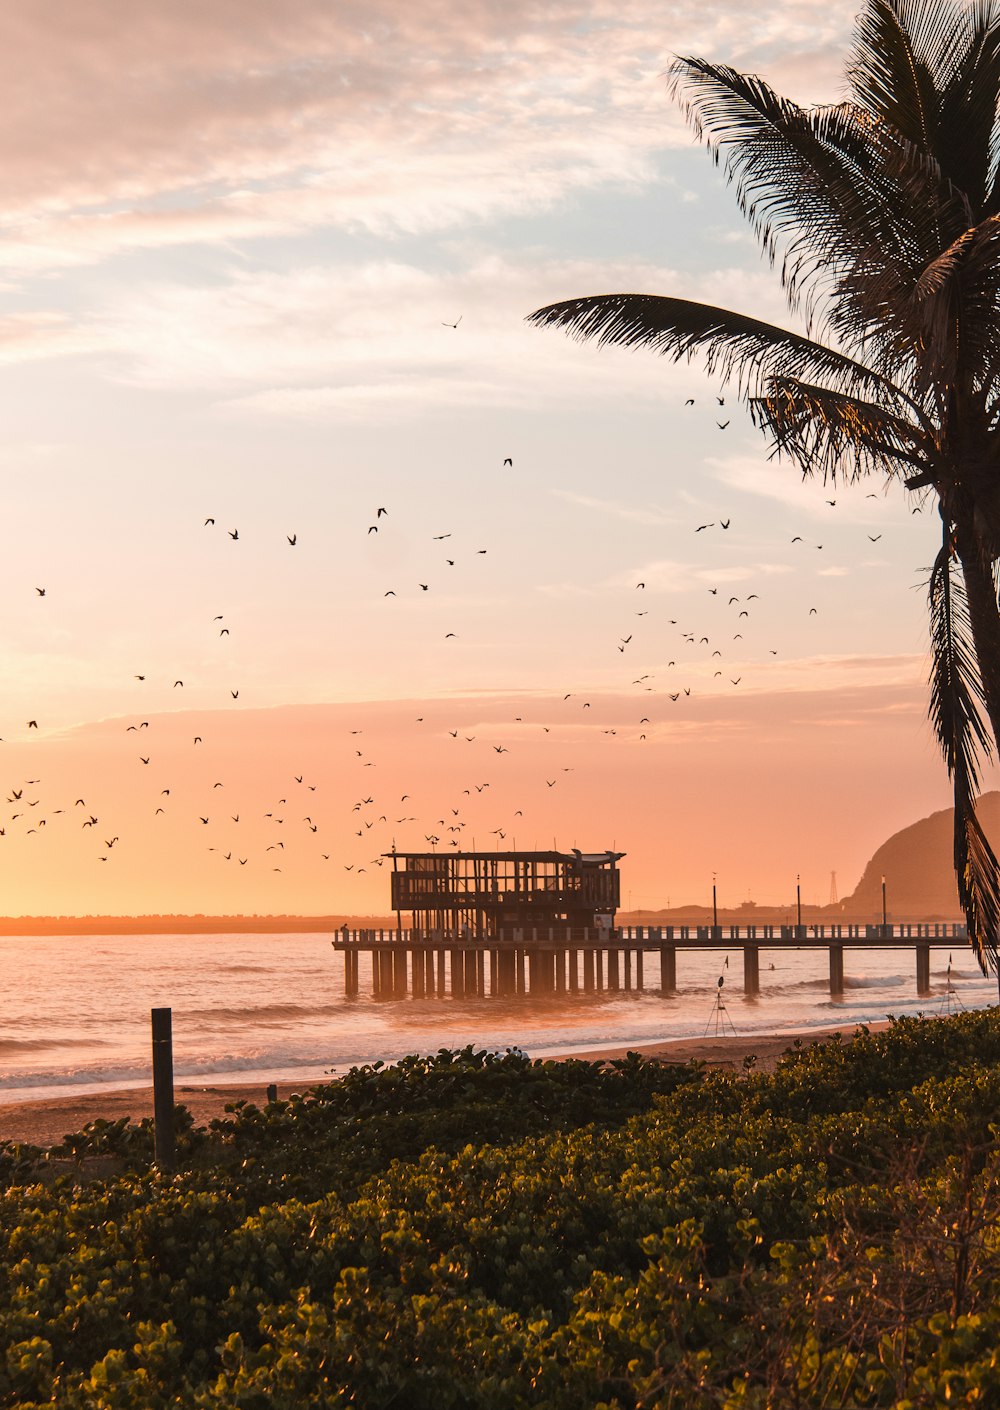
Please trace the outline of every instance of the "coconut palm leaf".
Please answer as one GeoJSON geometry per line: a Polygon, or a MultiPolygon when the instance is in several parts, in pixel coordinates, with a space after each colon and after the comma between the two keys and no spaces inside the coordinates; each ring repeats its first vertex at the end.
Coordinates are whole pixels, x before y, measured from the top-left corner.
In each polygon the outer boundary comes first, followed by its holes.
{"type": "Polygon", "coordinates": [[[710,373],[737,378],[741,390],[751,396],[764,395],[769,378],[778,375],[825,376],[836,388],[879,394],[894,404],[920,412],[902,390],[885,377],[845,355],[790,330],[720,308],[691,301],[644,294],[612,294],[563,301],[535,311],[527,320],[537,325],[561,327],[579,340],[595,339],[600,346],[647,347],[676,361],[701,351],[710,373]]]}
{"type": "Polygon", "coordinates": [[[872,344],[873,318],[885,358],[885,371],[910,355],[917,334],[899,321],[916,278],[941,246],[942,224],[957,235],[967,224],[965,200],[944,183],[939,163],[856,105],[844,104],[808,111],[778,96],[759,78],[698,59],[682,58],[673,64],[670,77],[698,134],[706,140],[717,161],[724,150],[726,175],[735,184],[738,201],[772,262],[783,245],[782,283],[792,309],[800,307],[803,291],[810,328],[823,294],[837,293],[828,315],[839,342],[859,354],[859,337],[872,344]]]}
{"type": "Polygon", "coordinates": [[[790,455],[805,475],[818,474],[825,481],[840,478],[848,482],[879,472],[891,478],[917,466],[923,471],[933,462],[935,446],[926,430],[880,405],[793,378],[777,377],[771,380],[766,396],[749,401],[752,421],[768,434],[778,455],[790,455]]]}
{"type": "Polygon", "coordinates": [[[980,757],[991,757],[991,740],[980,713],[986,701],[972,643],[968,604],[954,569],[950,545],[946,542],[936,558],[930,581],[932,656],[930,715],[954,788],[954,857],[959,896],[967,918],[969,940],[984,973],[998,969],[998,937],[1000,933],[1000,867],[976,815],[980,757]]]}

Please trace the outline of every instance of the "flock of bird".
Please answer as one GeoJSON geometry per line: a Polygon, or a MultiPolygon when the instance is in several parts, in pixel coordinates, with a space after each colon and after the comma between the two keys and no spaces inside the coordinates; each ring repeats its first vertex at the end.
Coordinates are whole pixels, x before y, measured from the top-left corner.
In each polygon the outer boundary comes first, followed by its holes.
{"type": "MultiPolygon", "coordinates": [[[[442,776],[456,779],[450,793],[421,803],[382,773],[378,741],[362,720],[329,745],[355,786],[341,783],[336,798],[305,764],[272,796],[247,799],[244,779],[214,776],[222,771],[206,724],[181,741],[169,713],[124,714],[120,727],[124,745],[131,744],[141,809],[152,828],[180,815],[194,845],[238,875],[244,867],[281,874],[302,858],[356,878],[385,865],[388,852],[508,846],[551,833],[548,799],[581,757],[563,747],[581,720],[587,719],[590,734],[642,743],[669,725],[686,703],[716,686],[733,691],[744,685],[748,643],[767,590],[731,592],[722,573],[719,583],[706,583],[703,606],[688,592],[688,617],[660,615],[647,604],[664,600],[640,578],[622,602],[622,628],[612,645],[614,653],[651,669],[623,670],[617,698],[634,717],[590,726],[595,701],[577,689],[557,694],[535,719],[515,714],[487,737],[458,718],[449,722],[413,717],[414,748],[425,755],[435,748],[465,751],[461,769],[449,767],[442,776]],[[490,806],[508,759],[520,750],[532,761],[534,784],[527,784],[521,807],[490,806]],[[164,777],[164,764],[184,748],[204,758],[204,766],[185,765],[183,787],[164,777]],[[170,743],[161,755],[159,740],[167,735],[170,743]]],[[[123,849],[122,825],[91,790],[66,798],[48,794],[41,775],[7,782],[0,840],[17,834],[40,837],[68,827],[84,839],[95,864],[112,865],[123,849]]],[[[434,566],[447,574],[486,556],[490,549],[445,529],[430,536],[434,566]]],[[[404,579],[394,558],[393,579],[380,585],[383,601],[432,594],[433,572],[404,579]]],[[[358,533],[375,542],[392,520],[392,503],[375,505],[358,533]]],[[[688,526],[693,535],[739,536],[733,513],[688,526]]],[[[241,531],[209,514],[201,525],[239,553],[241,531]]],[[[796,533],[787,546],[797,552],[823,551],[823,545],[796,533]]],[[[231,635],[225,613],[215,613],[208,626],[218,641],[231,635]]],[[[222,705],[242,708],[241,683],[233,680],[222,705]]],[[[281,530],[288,552],[302,552],[298,530],[281,530]]],[[[188,673],[169,676],[171,692],[185,692],[188,673]]],[[[777,658],[780,647],[764,638],[753,649],[777,658]]],[[[148,670],[132,672],[136,687],[149,685],[148,670]]],[[[52,602],[47,586],[34,586],[36,598],[52,602]]],[[[818,607],[802,602],[802,615],[815,618],[818,607]]],[[[27,731],[39,732],[39,717],[25,721],[27,731]]],[[[224,728],[223,713],[213,718],[212,729],[224,728]]],[[[460,640],[460,633],[449,629],[443,640],[460,640]]],[[[720,433],[732,422],[714,419],[720,433]]],[[[866,535],[873,545],[883,538],[880,533],[866,535]]],[[[513,469],[513,457],[504,457],[503,467],[513,469]]]]}

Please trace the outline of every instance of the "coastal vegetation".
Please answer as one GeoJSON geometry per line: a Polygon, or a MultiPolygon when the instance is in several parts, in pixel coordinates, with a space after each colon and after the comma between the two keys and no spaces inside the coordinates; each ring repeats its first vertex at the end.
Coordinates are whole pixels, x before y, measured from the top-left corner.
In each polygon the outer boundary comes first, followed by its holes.
{"type": "Polygon", "coordinates": [[[929,578],[931,665],[929,714],[954,787],[954,868],[971,944],[984,970],[1000,973],[1000,866],[975,809],[981,769],[1000,743],[1000,483],[996,442],[1000,420],[1000,161],[1000,6],[993,0],[961,6],[950,0],[867,0],[858,16],[843,102],[808,109],[781,96],[759,77],[698,57],[677,58],[671,77],[696,132],[724,168],[764,254],[777,268],[796,328],[779,327],[732,311],[677,298],[624,293],[575,298],[537,310],[531,319],[604,344],[647,347],[674,360],[702,353],[709,372],[732,380],[776,453],[824,482],[877,476],[912,493],[915,513],[929,500],[940,513],[941,541],[929,578]]]}
{"type": "Polygon", "coordinates": [[[152,1410],[162,1407],[452,1407],[760,1410],[764,1407],[996,1405],[1000,1396],[1000,1009],[902,1021],[844,1043],[792,1047],[773,1072],[662,1064],[633,1055],[617,1063],[543,1062],[470,1050],[355,1069],[347,1077],[261,1109],[243,1104],[196,1131],[181,1107],[178,1172],[152,1172],[150,1123],[95,1122],[51,1151],[0,1145],[0,1401],[7,1405],[152,1410]]]}

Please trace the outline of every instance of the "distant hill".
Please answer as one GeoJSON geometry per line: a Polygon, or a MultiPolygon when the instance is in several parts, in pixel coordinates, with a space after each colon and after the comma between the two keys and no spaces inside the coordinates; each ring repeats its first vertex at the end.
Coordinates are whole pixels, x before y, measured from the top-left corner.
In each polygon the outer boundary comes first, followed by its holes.
{"type": "MultiPolygon", "coordinates": [[[[855,891],[841,902],[846,912],[875,915],[881,908],[881,879],[886,877],[887,909],[891,919],[951,919],[961,916],[953,862],[953,809],[946,809],[930,815],[896,833],[878,848],[867,864],[855,891]]],[[[992,791],[982,795],[977,810],[980,821],[994,849],[1000,853],[1000,791],[992,791]]]]}

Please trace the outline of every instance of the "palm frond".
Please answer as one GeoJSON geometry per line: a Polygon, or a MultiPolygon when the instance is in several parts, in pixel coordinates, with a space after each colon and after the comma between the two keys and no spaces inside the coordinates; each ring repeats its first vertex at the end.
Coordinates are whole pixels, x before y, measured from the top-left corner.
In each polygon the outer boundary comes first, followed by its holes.
{"type": "Polygon", "coordinates": [[[960,902],[966,915],[970,944],[984,973],[997,970],[1000,939],[1000,867],[976,815],[980,757],[991,757],[991,739],[980,713],[984,705],[983,687],[972,643],[968,604],[962,587],[953,572],[953,557],[947,541],[937,556],[930,578],[930,601],[932,648],[930,715],[954,788],[954,858],[960,902]]]}
{"type": "Polygon", "coordinates": [[[829,306],[830,326],[842,346],[888,373],[911,359],[920,334],[907,322],[913,283],[941,247],[943,229],[955,236],[969,224],[966,201],[948,187],[936,158],[857,105],[842,104],[807,111],[776,94],[758,77],[698,58],[677,58],[669,78],[699,136],[706,140],[717,162],[724,153],[726,176],[735,186],[738,201],[772,263],[782,248],[781,282],[792,309],[804,308],[810,332],[819,309],[829,306]]]}
{"type": "Polygon", "coordinates": [[[1000,9],[995,0],[981,0],[962,15],[964,44],[954,60],[951,73],[943,83],[940,103],[936,151],[947,179],[966,196],[969,204],[968,224],[1000,210],[996,186],[1000,133],[997,122],[997,99],[1000,92],[1000,9]]]}
{"type": "Polygon", "coordinates": [[[671,66],[670,81],[699,137],[707,142],[717,162],[724,152],[727,178],[734,183],[739,204],[773,263],[780,242],[786,247],[781,279],[793,307],[797,306],[799,289],[817,275],[828,284],[836,275],[873,256],[895,264],[902,258],[906,242],[893,216],[900,204],[887,199],[877,155],[881,135],[866,115],[845,103],[808,111],[776,94],[761,78],[698,58],[680,57],[671,66]]]}
{"type": "Polygon", "coordinates": [[[839,352],[789,330],[727,310],[687,300],[644,294],[610,294],[562,301],[535,311],[526,320],[536,325],[561,327],[577,340],[596,340],[600,346],[645,347],[676,361],[702,352],[710,374],[736,379],[743,395],[764,396],[768,382],[775,376],[825,378],[838,390],[881,396],[892,406],[908,409],[919,418],[923,414],[897,386],[879,374],[839,352]]]}
{"type": "Polygon", "coordinates": [[[891,478],[917,467],[924,473],[933,461],[935,446],[927,432],[885,406],[793,378],[773,378],[765,396],[750,401],[751,419],[771,437],[776,454],[790,456],[805,475],[821,475],[824,481],[853,481],[876,472],[891,478]]]}
{"type": "Polygon", "coordinates": [[[939,98],[936,81],[936,59],[954,48],[957,13],[950,0],[869,0],[856,20],[855,45],[847,70],[853,96],[858,103],[890,124],[901,136],[918,149],[929,154],[933,152],[939,113],[939,98]]]}

